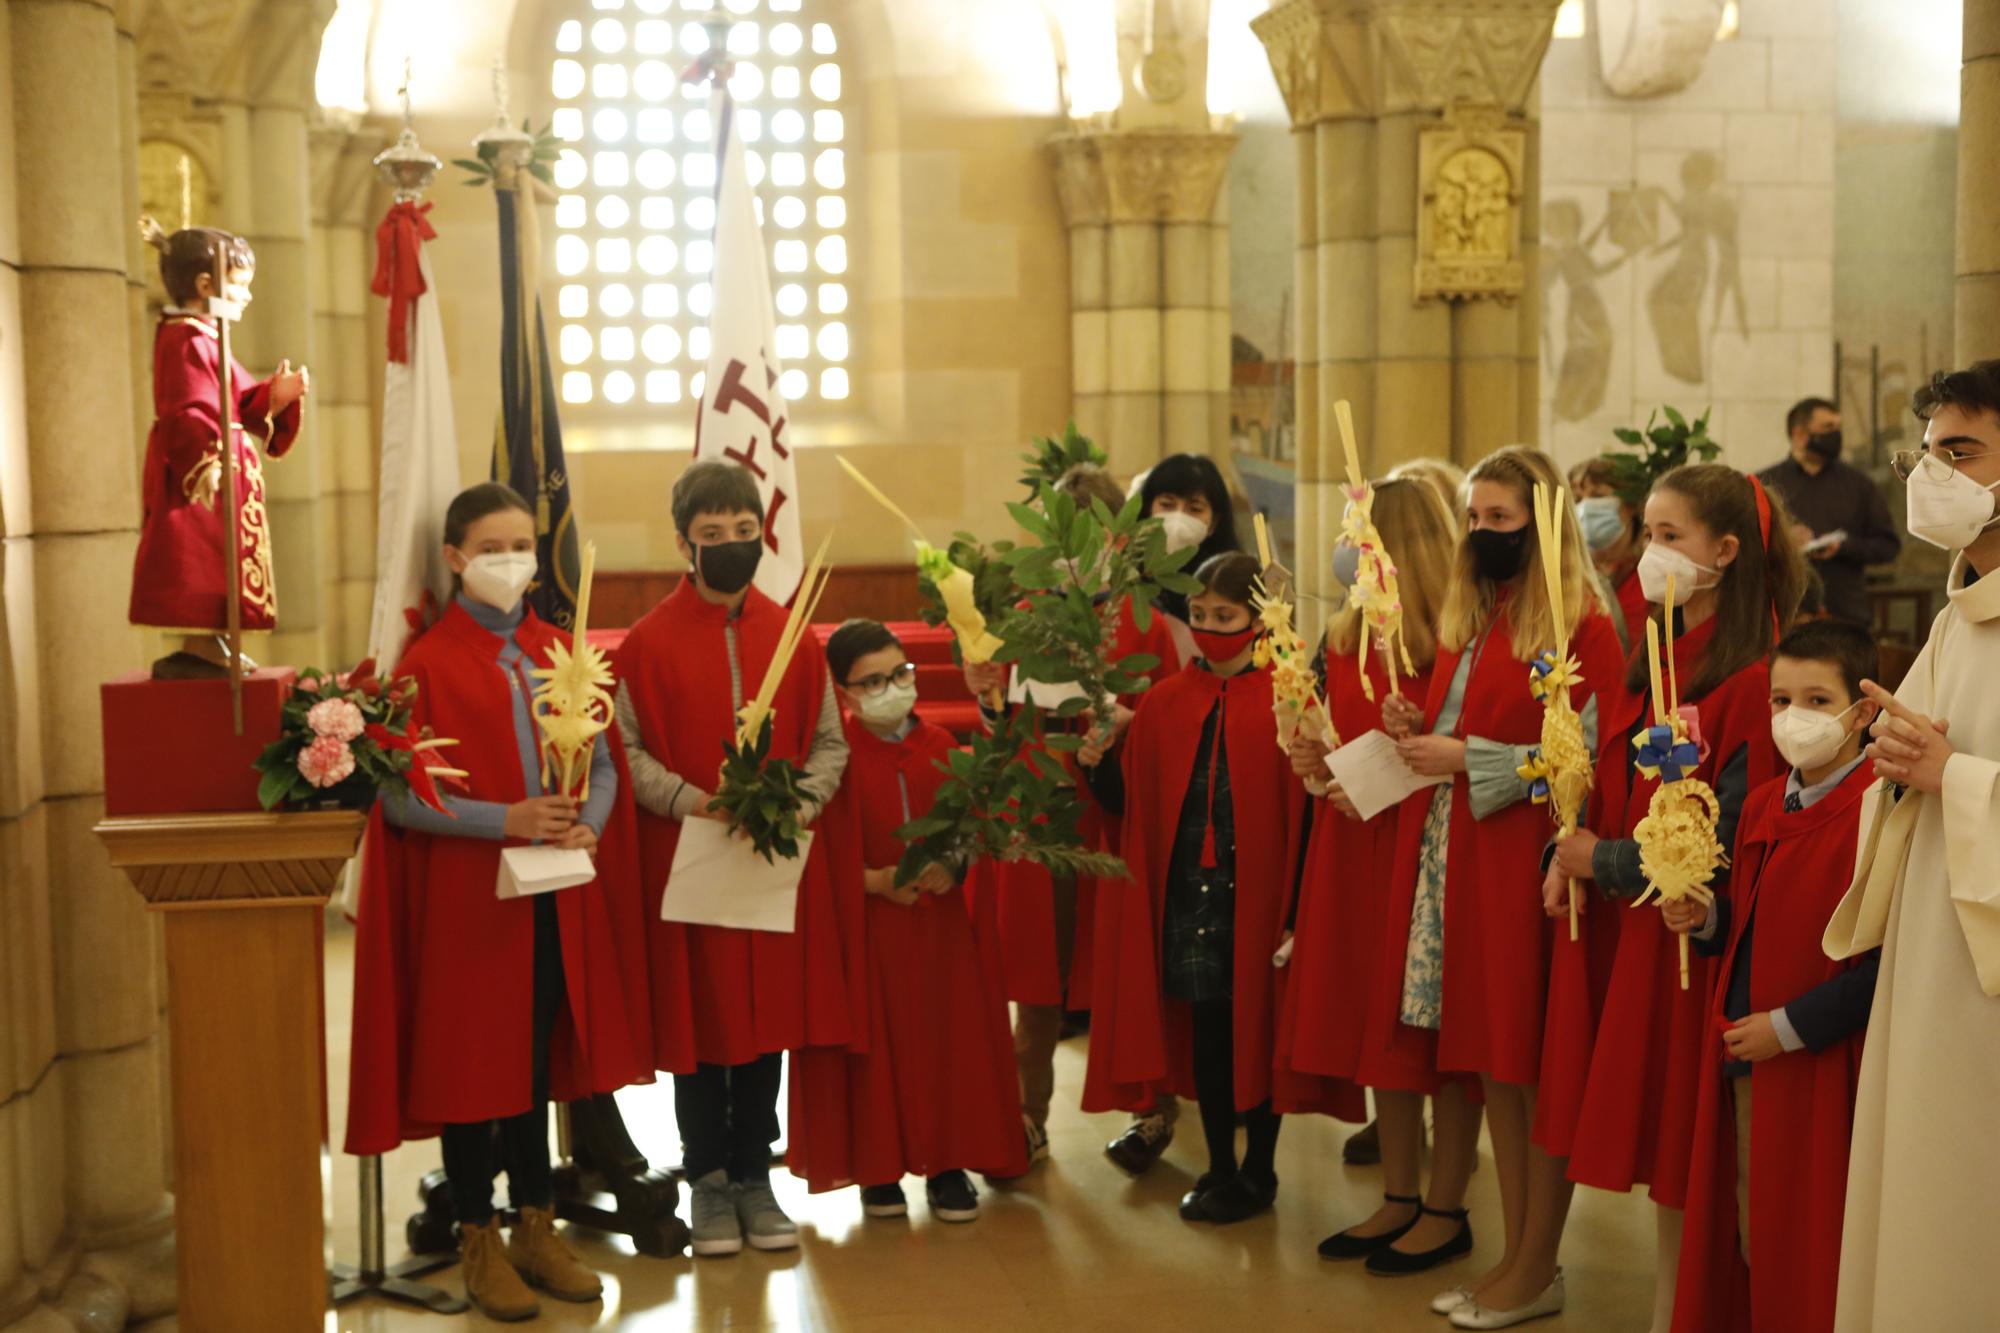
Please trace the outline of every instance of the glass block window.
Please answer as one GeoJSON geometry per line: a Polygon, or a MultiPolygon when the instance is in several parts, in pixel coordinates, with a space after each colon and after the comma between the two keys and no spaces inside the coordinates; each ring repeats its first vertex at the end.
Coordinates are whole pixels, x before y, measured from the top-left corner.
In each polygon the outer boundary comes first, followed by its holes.
{"type": "MultiPolygon", "coordinates": [[[[553,131],[564,147],[556,164],[555,331],[559,391],[566,407],[671,407],[699,395],[707,352],[716,165],[705,87],[681,84],[680,73],[709,51],[711,0],[573,0],[570,16],[557,24],[549,85],[555,104],[553,131]]],[[[772,270],[779,355],[787,368],[781,388],[790,401],[846,399],[850,393],[849,262],[846,139],[839,46],[834,28],[809,14],[810,0],[716,0],[713,11],[733,21],[726,40],[735,67],[730,82],[772,270]]]]}

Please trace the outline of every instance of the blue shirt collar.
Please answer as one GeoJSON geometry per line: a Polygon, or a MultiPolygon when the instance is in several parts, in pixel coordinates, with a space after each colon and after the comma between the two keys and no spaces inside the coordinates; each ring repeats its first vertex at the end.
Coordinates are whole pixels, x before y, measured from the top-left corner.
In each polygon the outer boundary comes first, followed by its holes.
{"type": "Polygon", "coordinates": [[[1787,777],[1786,796],[1798,796],[1801,808],[1810,808],[1840,785],[1864,759],[1865,755],[1859,756],[1819,783],[1809,787],[1804,786],[1799,771],[1794,767],[1787,777]]]}
{"type": "Polygon", "coordinates": [[[512,632],[522,624],[526,614],[525,598],[509,611],[503,611],[470,597],[461,590],[455,596],[455,600],[482,629],[503,638],[511,638],[512,632]]]}

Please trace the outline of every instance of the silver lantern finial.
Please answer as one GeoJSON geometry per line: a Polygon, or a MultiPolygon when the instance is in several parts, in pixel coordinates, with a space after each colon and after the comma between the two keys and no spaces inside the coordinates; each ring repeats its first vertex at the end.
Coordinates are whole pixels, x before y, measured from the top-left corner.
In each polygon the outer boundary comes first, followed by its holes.
{"type": "Polygon", "coordinates": [[[396,143],[376,156],[372,162],[380,178],[391,187],[397,202],[410,202],[422,197],[434,180],[442,165],[441,161],[421,147],[414,128],[411,92],[410,62],[407,57],[404,64],[404,77],[399,93],[403,109],[403,127],[396,143]]]}

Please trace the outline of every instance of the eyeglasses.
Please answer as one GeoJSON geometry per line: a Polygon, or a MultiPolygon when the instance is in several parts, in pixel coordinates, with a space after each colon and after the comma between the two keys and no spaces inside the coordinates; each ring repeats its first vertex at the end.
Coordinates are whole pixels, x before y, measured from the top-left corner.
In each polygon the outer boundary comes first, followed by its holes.
{"type": "Polygon", "coordinates": [[[1954,471],[1963,462],[1983,457],[1983,452],[1947,447],[1898,451],[1891,455],[1891,468],[1900,480],[1908,481],[1928,458],[1954,471]]]}
{"type": "Polygon", "coordinates": [[[856,681],[845,682],[848,688],[864,696],[878,696],[892,685],[905,686],[913,684],[917,668],[914,663],[906,662],[888,673],[871,675],[856,681]]]}

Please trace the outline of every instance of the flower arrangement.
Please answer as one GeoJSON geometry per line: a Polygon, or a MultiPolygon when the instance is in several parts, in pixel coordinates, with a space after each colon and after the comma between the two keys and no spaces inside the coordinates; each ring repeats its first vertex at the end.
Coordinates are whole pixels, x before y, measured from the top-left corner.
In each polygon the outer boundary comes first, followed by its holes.
{"type": "Polygon", "coordinates": [[[372,659],[365,659],[349,672],[336,675],[317,668],[302,668],[282,711],[280,736],[253,763],[263,775],[257,793],[264,809],[328,802],[359,808],[371,804],[379,792],[404,793],[443,813],[439,782],[463,780],[467,773],[447,766],[438,750],[456,742],[434,738],[416,728],[411,714],[418,688],[414,678],[396,677],[386,682],[377,677],[372,659]]]}

